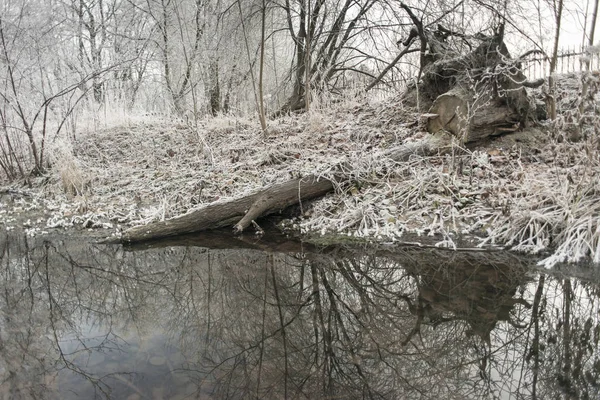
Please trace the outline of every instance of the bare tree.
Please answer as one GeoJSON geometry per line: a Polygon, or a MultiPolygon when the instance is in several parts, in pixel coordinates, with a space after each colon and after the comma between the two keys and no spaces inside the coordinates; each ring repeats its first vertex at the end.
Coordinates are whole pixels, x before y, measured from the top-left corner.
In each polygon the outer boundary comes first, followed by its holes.
{"type": "Polygon", "coordinates": [[[559,1],[554,3],[555,23],[555,29],[554,42],[551,59],[550,60],[550,68],[548,80],[549,92],[549,115],[552,120],[555,120],[557,116],[555,92],[555,77],[552,75],[555,73],[558,57],[559,40],[560,36],[561,26],[563,11],[563,0],[557,0],[559,1]]]}
{"type": "MultiPolygon", "coordinates": [[[[91,91],[96,102],[102,100],[105,94],[104,77],[107,73],[119,69],[133,61],[113,56],[107,57],[108,24],[116,12],[115,4],[104,0],[97,3],[87,3],[83,1],[77,3],[81,23],[87,30],[84,36],[93,38],[86,42],[80,34],[74,34],[70,26],[71,19],[59,18],[60,13],[53,13],[25,1],[8,9],[0,18],[0,74],[2,85],[0,89],[0,119],[2,132],[0,166],[8,178],[27,178],[31,173],[36,174],[43,172],[47,166],[47,144],[50,139],[54,140],[63,129],[75,110],[91,91]],[[102,12],[89,7],[103,6],[102,12]],[[24,138],[26,148],[21,144],[24,138]]],[[[53,3],[57,8],[62,10],[63,3],[53,3]]]]}
{"type": "Polygon", "coordinates": [[[298,0],[292,1],[286,0],[283,6],[287,27],[287,32],[294,45],[294,54],[293,63],[290,74],[292,78],[292,92],[281,111],[292,111],[304,108],[310,96],[308,88],[319,91],[325,89],[335,76],[349,70],[367,74],[369,72],[354,68],[358,63],[357,59],[369,59],[374,58],[356,45],[360,35],[369,31],[369,14],[385,4],[373,0],[334,2],[326,0],[298,0]]]}
{"type": "Polygon", "coordinates": [[[265,134],[267,130],[266,116],[264,100],[264,77],[265,59],[266,33],[267,4],[267,0],[262,0],[261,9],[261,35],[260,50],[259,71],[258,88],[259,110],[259,117],[262,129],[265,134]]]}
{"type": "Polygon", "coordinates": [[[77,17],[77,26],[78,56],[83,68],[84,73],[90,73],[94,75],[92,82],[92,88],[93,98],[96,103],[102,103],[104,100],[104,86],[99,73],[105,66],[106,49],[109,42],[108,25],[115,15],[116,9],[116,3],[103,0],[97,0],[93,1],[85,0],[74,0],[71,6],[77,17]]]}
{"type": "Polygon", "coordinates": [[[162,72],[165,85],[176,113],[183,114],[186,110],[186,97],[196,84],[195,80],[196,62],[200,53],[202,40],[205,32],[205,0],[195,0],[191,3],[181,0],[149,0],[144,10],[154,21],[156,28],[156,36],[153,41],[161,56],[162,72]]]}

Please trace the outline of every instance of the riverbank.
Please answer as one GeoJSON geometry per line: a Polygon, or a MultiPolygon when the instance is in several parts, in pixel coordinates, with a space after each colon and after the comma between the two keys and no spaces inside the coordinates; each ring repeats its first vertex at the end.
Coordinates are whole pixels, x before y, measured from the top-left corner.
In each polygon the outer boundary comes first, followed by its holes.
{"type": "Polygon", "coordinates": [[[20,182],[0,188],[0,217],[6,230],[22,228],[31,236],[54,230],[91,229],[115,237],[126,228],[169,218],[210,203],[239,197],[269,185],[312,174],[335,180],[332,171],[340,165],[348,165],[347,180],[336,182],[336,192],[309,204],[303,204],[296,218],[284,221],[283,226],[305,235],[342,235],[381,241],[400,241],[408,233],[430,238],[437,246],[454,248],[461,235],[473,238],[482,246],[504,246],[511,249],[536,254],[549,252],[544,265],[551,266],[558,262],[600,261],[600,195],[598,191],[600,167],[594,136],[574,143],[552,133],[551,127],[542,125],[498,138],[472,149],[457,147],[452,154],[423,158],[414,156],[407,163],[398,163],[384,156],[390,149],[425,136],[417,116],[403,106],[399,97],[376,103],[346,102],[302,115],[285,117],[269,123],[269,132],[265,135],[256,121],[223,117],[189,123],[159,120],[153,117],[134,120],[116,127],[80,132],[74,140],[54,143],[50,151],[53,166],[46,175],[31,179],[29,187],[20,182]]]}

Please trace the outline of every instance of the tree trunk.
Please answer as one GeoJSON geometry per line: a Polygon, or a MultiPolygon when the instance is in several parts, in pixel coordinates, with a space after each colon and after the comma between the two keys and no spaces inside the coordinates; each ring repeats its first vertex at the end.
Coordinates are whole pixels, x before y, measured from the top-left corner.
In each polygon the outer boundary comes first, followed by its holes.
{"type": "MultiPolygon", "coordinates": [[[[235,233],[240,233],[250,225],[256,219],[282,211],[289,207],[324,195],[334,190],[334,185],[332,181],[314,176],[292,180],[262,189],[253,194],[226,202],[214,203],[180,216],[167,220],[131,228],[124,232],[121,241],[125,243],[132,243],[233,226],[235,233]]],[[[388,151],[384,156],[398,162],[405,161],[412,155],[428,155],[447,151],[451,148],[452,138],[444,132],[388,151]]],[[[340,174],[336,180],[344,181],[346,177],[340,174]]],[[[348,170],[348,168],[339,168],[339,170],[348,170]]]]}
{"type": "Polygon", "coordinates": [[[557,116],[556,103],[555,83],[554,72],[555,72],[558,58],[558,51],[563,9],[563,0],[558,0],[558,5],[555,1],[555,19],[556,23],[554,41],[553,52],[550,61],[550,67],[548,79],[549,94],[548,98],[549,116],[552,121],[555,121],[557,116]]]}
{"type": "Polygon", "coordinates": [[[216,116],[221,110],[220,106],[221,102],[220,98],[221,96],[220,90],[219,75],[219,66],[218,59],[214,59],[216,60],[212,60],[209,66],[209,79],[208,83],[209,87],[208,91],[209,103],[210,112],[212,116],[216,116]]]}
{"type": "MultiPolygon", "coordinates": [[[[590,47],[594,45],[594,41],[596,25],[600,0],[596,0],[595,2],[590,29],[589,37],[589,41],[588,43],[590,47]]],[[[589,66],[589,62],[587,65],[589,66]]]]}

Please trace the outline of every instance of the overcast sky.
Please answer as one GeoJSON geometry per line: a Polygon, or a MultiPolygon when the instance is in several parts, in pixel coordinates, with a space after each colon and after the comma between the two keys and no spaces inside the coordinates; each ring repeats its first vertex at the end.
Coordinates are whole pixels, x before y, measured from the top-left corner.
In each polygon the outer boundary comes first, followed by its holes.
{"type": "MultiPolygon", "coordinates": [[[[582,44],[585,19],[586,6],[588,5],[588,0],[566,0],[565,2],[566,12],[564,16],[560,41],[561,47],[565,46],[578,46],[582,44]]],[[[589,2],[588,17],[588,26],[585,27],[585,31],[589,34],[590,30],[591,15],[593,11],[594,1],[590,0],[589,2]]],[[[595,44],[599,43],[599,29],[600,21],[596,22],[595,44]]],[[[586,34],[585,45],[589,39],[588,39],[586,34]]]]}

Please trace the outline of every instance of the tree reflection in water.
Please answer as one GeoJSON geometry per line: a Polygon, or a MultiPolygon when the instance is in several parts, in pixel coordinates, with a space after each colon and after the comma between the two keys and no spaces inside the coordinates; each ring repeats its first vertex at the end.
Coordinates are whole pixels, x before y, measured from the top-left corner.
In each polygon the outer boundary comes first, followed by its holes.
{"type": "MultiPolygon", "coordinates": [[[[599,390],[600,360],[598,356],[600,287],[598,282],[541,274],[531,269],[524,260],[506,253],[463,253],[409,248],[391,249],[313,249],[291,241],[244,243],[243,248],[209,249],[182,242],[128,251],[119,246],[100,245],[59,238],[42,241],[7,235],[0,237],[0,319],[0,399],[43,399],[94,398],[137,399],[228,398],[305,399],[492,398],[598,398],[599,390]]],[[[231,239],[210,244],[231,247],[231,239]]]]}

